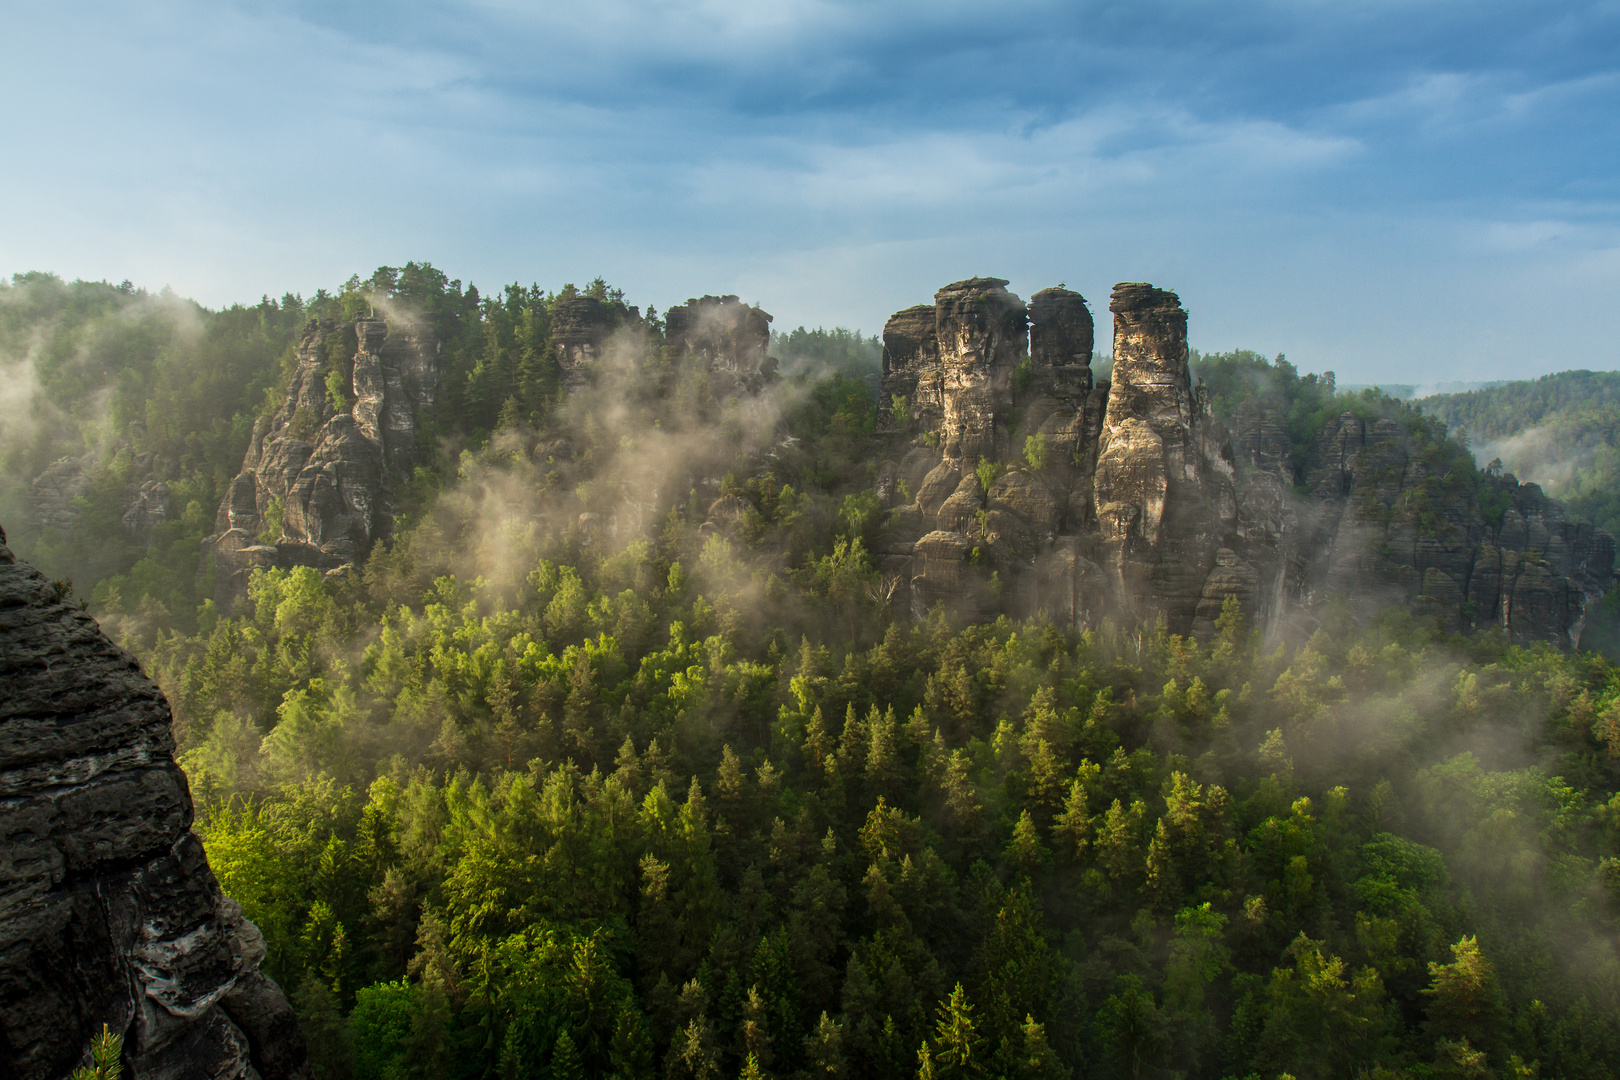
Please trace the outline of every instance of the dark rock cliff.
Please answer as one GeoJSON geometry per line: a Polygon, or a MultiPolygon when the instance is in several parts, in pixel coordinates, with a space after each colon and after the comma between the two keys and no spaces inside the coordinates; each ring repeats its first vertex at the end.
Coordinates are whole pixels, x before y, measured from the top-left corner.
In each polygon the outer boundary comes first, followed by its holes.
{"type": "Polygon", "coordinates": [[[1188,364],[1187,317],[1176,294],[1141,283],[1120,283],[1111,297],[1115,358],[1111,381],[1092,380],[1092,315],[1082,296],[1062,288],[1038,291],[1026,307],[996,278],[978,278],[950,285],[936,294],[935,305],[903,309],[886,326],[879,431],[891,457],[878,465],[878,496],[890,510],[876,545],[878,563],[917,615],[939,602],[967,617],[1044,612],[1069,625],[1091,626],[1105,616],[1136,625],[1162,617],[1176,632],[1208,634],[1228,597],[1267,632],[1313,615],[1340,596],[1362,615],[1400,604],[1458,630],[1501,626],[1517,640],[1577,645],[1587,609],[1613,585],[1614,538],[1588,524],[1566,520],[1561,505],[1507,475],[1479,478],[1502,511],[1488,520],[1471,473],[1437,475],[1429,453],[1400,421],[1344,415],[1325,424],[1313,446],[1295,447],[1277,413],[1245,402],[1229,429],[1213,416],[1205,388],[1194,384],[1188,364]]]}
{"type": "Polygon", "coordinates": [[[125,1036],[125,1061],[134,1078],[307,1078],[309,1073],[297,1020],[279,988],[257,969],[265,948],[259,932],[221,891],[191,826],[192,806],[186,778],[174,762],[169,708],[161,693],[77,605],[65,601],[38,572],[14,559],[0,531],[0,1030],[0,1076],[55,1080],[87,1060],[88,1040],[104,1023],[125,1036]]]}
{"type": "Polygon", "coordinates": [[[306,565],[330,572],[363,558],[374,543],[392,528],[393,499],[399,485],[412,474],[419,415],[434,404],[441,378],[438,347],[431,334],[406,318],[360,318],[352,324],[312,321],[302,333],[297,350],[297,365],[283,403],[272,416],[258,419],[242,466],[218,512],[215,533],[203,542],[215,562],[216,597],[222,604],[241,594],[252,569],[306,565]]]}

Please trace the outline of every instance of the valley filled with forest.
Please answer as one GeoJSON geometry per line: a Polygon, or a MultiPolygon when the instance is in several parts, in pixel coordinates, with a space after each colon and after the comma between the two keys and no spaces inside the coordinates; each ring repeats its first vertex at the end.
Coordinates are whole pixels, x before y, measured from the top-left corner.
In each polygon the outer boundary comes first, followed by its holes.
{"type": "Polygon", "coordinates": [[[1099,332],[1087,300],[1059,286],[1021,301],[996,277],[960,281],[893,317],[883,333],[771,328],[771,316],[729,295],[644,311],[606,283],[480,291],[415,262],[314,294],[210,310],[168,293],[29,273],[0,286],[0,516],[8,547],[133,656],[165,696],[208,865],[264,939],[261,967],[288,994],[318,1078],[742,1078],[1615,1077],[1620,1059],[1620,607],[1613,576],[1618,375],[1577,371],[1409,403],[1252,353],[1193,351],[1177,295],[1139,283],[1117,286],[1099,332]]]}

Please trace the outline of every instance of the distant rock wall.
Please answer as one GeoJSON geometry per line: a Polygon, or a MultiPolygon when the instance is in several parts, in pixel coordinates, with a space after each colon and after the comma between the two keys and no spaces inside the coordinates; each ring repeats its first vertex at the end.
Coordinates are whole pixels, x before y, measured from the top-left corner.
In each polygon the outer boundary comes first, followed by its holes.
{"type": "Polygon", "coordinates": [[[551,316],[552,340],[562,385],[569,393],[588,386],[591,369],[601,360],[604,346],[612,331],[621,324],[624,308],[589,295],[575,295],[558,297],[553,304],[551,316]]]}
{"type": "Polygon", "coordinates": [[[26,506],[29,523],[41,530],[70,530],[74,526],[95,471],[105,463],[127,454],[127,472],[122,497],[124,509],[121,519],[123,527],[136,542],[153,543],[155,528],[180,516],[171,501],[168,481],[180,476],[177,462],[152,453],[133,453],[131,448],[144,436],[143,424],[131,423],[124,437],[114,440],[103,455],[93,451],[77,456],[64,456],[52,462],[31,482],[26,506]]]}
{"type": "Polygon", "coordinates": [[[418,416],[434,405],[441,377],[437,343],[430,333],[404,317],[389,321],[372,317],[346,324],[312,321],[302,332],[297,348],[297,366],[283,402],[274,414],[257,420],[242,466],[218,512],[215,533],[204,541],[204,550],[214,558],[216,599],[223,605],[241,594],[253,569],[307,565],[329,572],[363,559],[375,542],[391,530],[394,493],[414,468],[418,416]]]}
{"type": "Polygon", "coordinates": [[[0,1033],[0,1075],[28,1080],[57,1080],[88,1059],[89,1039],[104,1023],[125,1036],[126,1062],[134,1078],[228,1077],[305,1080],[310,1076],[298,1021],[279,988],[258,970],[264,940],[236,903],[223,895],[191,826],[192,805],[185,776],[174,762],[169,709],[161,693],[77,605],[64,600],[38,572],[14,559],[0,531],[0,1033]]]}
{"type": "Polygon", "coordinates": [[[716,388],[719,393],[757,389],[761,376],[768,368],[771,314],[742,302],[734,295],[691,298],[682,306],[668,308],[665,314],[666,343],[679,355],[703,365],[718,378],[716,388]]]}
{"type": "Polygon", "coordinates": [[[1401,603],[1456,630],[1501,626],[1517,640],[1578,644],[1587,609],[1613,585],[1614,539],[1589,524],[1567,521],[1559,504],[1509,476],[1486,477],[1508,507],[1498,523],[1485,521],[1472,486],[1429,476],[1407,430],[1393,418],[1366,422],[1349,413],[1328,423],[1306,457],[1316,463],[1307,475],[1295,475],[1295,451],[1281,417],[1247,402],[1229,430],[1212,415],[1204,387],[1193,384],[1188,364],[1187,317],[1176,294],[1144,283],[1121,283],[1112,294],[1114,364],[1111,381],[1094,382],[1090,366],[1094,323],[1084,298],[1062,287],[1038,291],[1026,307],[997,278],[975,278],[942,288],[934,303],[897,312],[886,325],[879,431],[890,456],[878,465],[878,494],[889,510],[876,547],[878,565],[916,616],[940,602],[965,617],[1045,612],[1067,625],[1092,626],[1106,616],[1133,626],[1163,617],[1175,632],[1210,634],[1225,600],[1235,597],[1250,620],[1270,632],[1343,596],[1362,615],[1401,603]]]}

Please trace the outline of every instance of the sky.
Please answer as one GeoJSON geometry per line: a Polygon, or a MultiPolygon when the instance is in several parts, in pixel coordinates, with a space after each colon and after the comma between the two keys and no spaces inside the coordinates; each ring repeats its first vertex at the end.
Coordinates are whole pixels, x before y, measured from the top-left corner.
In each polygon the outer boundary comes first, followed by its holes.
{"type": "Polygon", "coordinates": [[[878,333],[888,315],[970,275],[1004,276],[1021,296],[1060,281],[1088,296],[1103,328],[1113,282],[1143,280],[1180,292],[1197,349],[1284,352],[1304,370],[1335,370],[1341,383],[1501,379],[1620,363],[1620,0],[1148,0],[976,3],[860,0],[592,0],[588,3],[137,0],[107,3],[0,1],[0,86],[10,106],[0,136],[0,275],[35,270],[173,289],[211,306],[338,285],[379,265],[422,259],[487,291],[512,280],[553,288],[602,276],[642,307],[731,292],[772,312],[777,329],[841,325],[878,333]]]}

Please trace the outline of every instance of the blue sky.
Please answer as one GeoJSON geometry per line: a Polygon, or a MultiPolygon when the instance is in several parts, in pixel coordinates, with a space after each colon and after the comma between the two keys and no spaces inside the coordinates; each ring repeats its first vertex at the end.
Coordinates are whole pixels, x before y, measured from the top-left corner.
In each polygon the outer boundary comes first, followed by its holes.
{"type": "Polygon", "coordinates": [[[1197,348],[1284,351],[1305,369],[1336,369],[1342,382],[1490,379],[1620,362],[1620,3],[1482,0],[1137,0],[1095,3],[1024,3],[599,0],[589,3],[144,2],[39,4],[0,0],[0,83],[10,107],[0,140],[0,274],[32,269],[173,288],[212,305],[331,285],[381,264],[422,258],[485,288],[516,279],[552,287],[601,275],[659,309],[701,292],[735,292],[775,313],[779,330],[803,323],[879,330],[888,314],[963,276],[996,274],[1022,294],[1064,280],[1104,311],[1112,282],[1145,279],[1182,293],[1197,348]]]}

